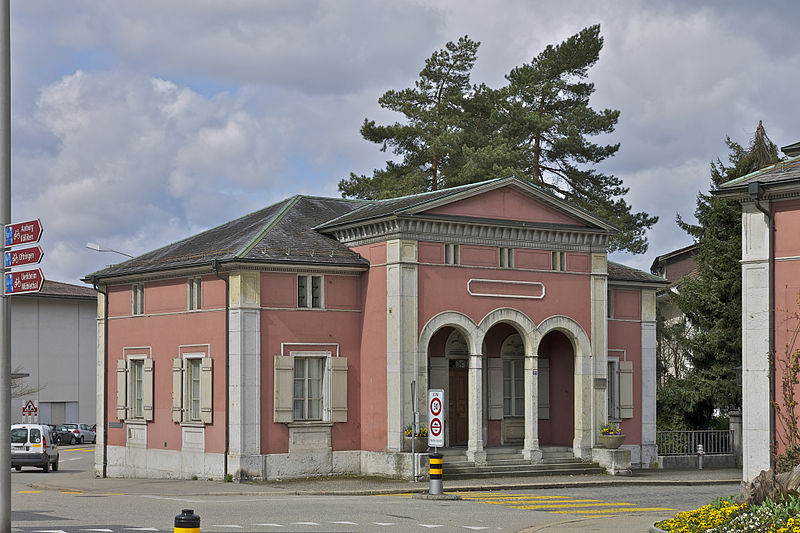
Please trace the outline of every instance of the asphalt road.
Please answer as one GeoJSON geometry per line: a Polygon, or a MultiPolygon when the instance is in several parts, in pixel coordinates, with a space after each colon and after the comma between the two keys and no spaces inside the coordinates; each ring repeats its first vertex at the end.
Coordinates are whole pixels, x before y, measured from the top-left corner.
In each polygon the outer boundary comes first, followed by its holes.
{"type": "Polygon", "coordinates": [[[27,468],[20,472],[12,471],[12,530],[26,533],[172,531],[174,517],[184,508],[193,509],[201,518],[201,531],[206,532],[238,531],[275,532],[435,531],[439,532],[492,531],[614,531],[645,531],[655,521],[672,516],[676,511],[696,508],[718,497],[738,492],[737,485],[642,487],[631,486],[480,492],[464,492],[460,501],[425,500],[412,498],[410,494],[385,496],[301,496],[289,494],[259,495],[224,495],[190,496],[149,494],[97,493],[34,489],[30,486],[46,476],[58,476],[64,472],[90,470],[92,466],[92,445],[61,447],[61,471],[45,474],[39,469],[27,468]]]}

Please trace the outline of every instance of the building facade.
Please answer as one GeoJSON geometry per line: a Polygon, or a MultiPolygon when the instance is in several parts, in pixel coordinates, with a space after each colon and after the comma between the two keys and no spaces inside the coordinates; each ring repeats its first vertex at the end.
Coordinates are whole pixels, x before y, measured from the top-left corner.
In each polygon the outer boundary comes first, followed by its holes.
{"type": "Polygon", "coordinates": [[[722,185],[714,194],[740,201],[742,208],[742,373],[743,478],[749,481],[771,466],[771,448],[778,454],[784,453],[790,439],[791,425],[787,421],[800,415],[786,405],[800,396],[800,386],[783,383],[785,377],[796,377],[791,367],[787,367],[799,349],[797,334],[800,323],[800,234],[797,230],[800,220],[800,151],[794,145],[782,148],[788,159],[722,185]]]}
{"type": "Polygon", "coordinates": [[[95,460],[100,475],[152,477],[231,476],[238,479],[271,479],[330,473],[410,475],[412,455],[404,450],[404,427],[412,422],[415,409],[424,414],[428,388],[445,390],[445,443],[477,463],[485,462],[489,447],[514,447],[532,462],[540,461],[545,446],[569,447],[576,457],[590,459],[601,424],[609,420],[620,422],[635,467],[655,463],[655,294],[663,279],[606,260],[606,247],[614,227],[518,179],[507,178],[408,197],[373,202],[299,196],[86,277],[101,291],[98,310],[99,360],[108,393],[97,409],[105,429],[95,460]]]}
{"type": "Polygon", "coordinates": [[[59,424],[67,422],[95,423],[98,373],[96,363],[96,293],[92,288],[46,280],[40,292],[9,296],[11,315],[11,354],[13,371],[28,375],[18,379],[22,394],[12,399],[12,423],[23,422],[23,407],[31,400],[38,406],[38,421],[42,423],[59,424]]]}

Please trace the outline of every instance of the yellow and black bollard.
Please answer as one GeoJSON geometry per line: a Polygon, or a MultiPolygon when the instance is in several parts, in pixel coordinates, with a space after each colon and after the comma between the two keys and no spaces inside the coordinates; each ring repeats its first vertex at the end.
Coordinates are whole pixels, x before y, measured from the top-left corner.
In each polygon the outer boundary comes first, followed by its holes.
{"type": "Polygon", "coordinates": [[[174,533],[200,533],[200,517],[194,514],[193,509],[183,509],[181,514],[176,516],[174,522],[174,533]]]}
{"type": "Polygon", "coordinates": [[[442,476],[443,473],[442,464],[443,455],[439,454],[431,454],[429,457],[429,495],[442,495],[443,491],[442,476]]]}

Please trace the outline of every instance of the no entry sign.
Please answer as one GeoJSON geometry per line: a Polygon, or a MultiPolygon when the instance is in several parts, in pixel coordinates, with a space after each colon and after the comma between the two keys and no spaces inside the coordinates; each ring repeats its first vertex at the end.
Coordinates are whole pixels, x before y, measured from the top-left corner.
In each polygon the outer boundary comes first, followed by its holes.
{"type": "Polygon", "coordinates": [[[429,429],[428,436],[428,443],[429,447],[444,447],[444,418],[443,407],[444,391],[441,389],[429,389],[428,400],[428,409],[429,413],[428,422],[429,429]]]}

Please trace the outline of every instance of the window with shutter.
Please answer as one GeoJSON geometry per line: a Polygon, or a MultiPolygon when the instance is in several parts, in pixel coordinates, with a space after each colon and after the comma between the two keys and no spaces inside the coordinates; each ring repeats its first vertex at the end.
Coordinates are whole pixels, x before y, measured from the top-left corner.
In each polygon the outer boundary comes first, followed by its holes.
{"type": "Polygon", "coordinates": [[[201,364],[200,389],[200,420],[204,423],[208,424],[212,423],[213,417],[213,362],[211,358],[205,357],[200,360],[201,364]]]}
{"type": "Polygon", "coordinates": [[[347,374],[348,368],[347,363],[347,359],[343,357],[332,357],[330,360],[330,370],[331,374],[330,385],[330,422],[347,422],[347,374]]]}
{"type": "Polygon", "coordinates": [[[127,392],[128,370],[128,363],[124,358],[117,361],[116,369],[117,375],[116,408],[116,415],[119,420],[125,420],[127,417],[127,392]]]}
{"type": "Polygon", "coordinates": [[[183,382],[184,362],[184,358],[173,358],[172,373],[172,417],[173,421],[179,423],[183,421],[183,382]]]}
{"type": "Polygon", "coordinates": [[[498,357],[491,357],[487,359],[488,363],[488,420],[501,420],[503,417],[503,389],[504,385],[503,380],[503,360],[498,357]]]}
{"type": "Polygon", "coordinates": [[[152,421],[154,418],[154,371],[154,362],[152,358],[142,359],[142,418],[147,421],[152,421]]]}
{"type": "Polygon", "coordinates": [[[550,419],[549,388],[549,359],[541,357],[538,360],[538,419],[550,419]]]}
{"type": "Polygon", "coordinates": [[[634,414],[633,387],[633,361],[619,361],[619,396],[620,418],[633,418],[634,414]]]}
{"type": "Polygon", "coordinates": [[[293,371],[292,358],[285,356],[274,356],[274,422],[279,423],[288,423],[293,421],[293,371]]]}

